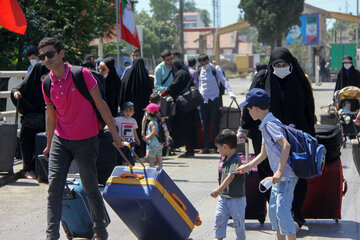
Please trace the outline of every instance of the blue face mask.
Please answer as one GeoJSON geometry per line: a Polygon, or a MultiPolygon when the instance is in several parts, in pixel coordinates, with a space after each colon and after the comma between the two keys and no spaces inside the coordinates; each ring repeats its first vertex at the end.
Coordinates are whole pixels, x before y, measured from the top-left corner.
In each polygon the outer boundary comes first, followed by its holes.
{"type": "Polygon", "coordinates": [[[290,73],[291,75],[290,66],[281,68],[278,68],[273,66],[274,70],[273,74],[277,76],[282,79],[289,75],[290,73]]]}

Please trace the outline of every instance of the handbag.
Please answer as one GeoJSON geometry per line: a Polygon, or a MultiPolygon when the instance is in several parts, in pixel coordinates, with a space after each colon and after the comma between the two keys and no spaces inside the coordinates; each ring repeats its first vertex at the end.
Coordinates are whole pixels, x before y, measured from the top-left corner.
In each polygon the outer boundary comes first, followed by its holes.
{"type": "Polygon", "coordinates": [[[204,100],[203,96],[201,94],[195,86],[191,86],[177,97],[176,100],[176,104],[182,112],[187,113],[197,108],[204,100]]]}
{"type": "Polygon", "coordinates": [[[176,112],[176,105],[174,99],[170,96],[165,96],[161,98],[160,110],[163,117],[170,117],[175,116],[176,112]]]}
{"type": "Polygon", "coordinates": [[[23,115],[22,122],[22,126],[25,127],[34,129],[39,130],[44,130],[45,128],[45,115],[42,113],[30,112],[23,115]]]}

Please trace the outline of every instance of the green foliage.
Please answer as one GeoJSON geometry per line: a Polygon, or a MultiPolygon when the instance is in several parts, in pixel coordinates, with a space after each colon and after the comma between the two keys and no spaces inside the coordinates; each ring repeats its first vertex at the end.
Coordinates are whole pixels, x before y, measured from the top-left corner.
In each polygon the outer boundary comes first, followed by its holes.
{"type": "Polygon", "coordinates": [[[356,25],[355,23],[351,23],[338,20],[337,19],[335,23],[334,23],[332,28],[327,31],[328,38],[329,44],[338,43],[340,43],[340,33],[342,37],[342,43],[356,43],[356,25]]]}
{"type": "Polygon", "coordinates": [[[201,20],[202,20],[205,25],[206,26],[208,27],[210,25],[211,21],[209,12],[205,9],[200,9],[196,7],[196,2],[195,4],[194,0],[188,0],[190,1],[185,1],[184,6],[184,12],[199,12],[201,20]]]}
{"type": "Polygon", "coordinates": [[[209,26],[211,22],[210,15],[208,11],[204,9],[198,9],[199,13],[200,13],[200,17],[203,22],[207,28],[209,26]]]}
{"type": "Polygon", "coordinates": [[[177,34],[177,30],[175,22],[167,23],[164,21],[158,21],[154,18],[150,17],[145,11],[143,11],[135,15],[136,23],[139,25],[143,25],[143,37],[144,35],[143,51],[144,57],[152,57],[153,54],[157,60],[160,56],[160,52],[165,49],[173,50],[175,43],[175,38],[177,34]]]}
{"type": "Polygon", "coordinates": [[[178,12],[177,7],[178,0],[150,0],[150,3],[151,11],[153,14],[153,18],[157,21],[165,21],[173,19],[176,12],[178,12]]]}
{"type": "Polygon", "coordinates": [[[78,64],[83,58],[87,54],[91,51],[89,44],[91,40],[104,34],[110,34],[115,22],[115,9],[113,3],[105,0],[68,0],[64,1],[56,0],[20,0],[19,3],[24,12],[27,21],[28,27],[24,36],[19,35],[2,28],[0,28],[0,54],[2,57],[0,60],[0,65],[2,69],[25,69],[29,65],[25,55],[26,48],[33,45],[37,46],[40,40],[45,36],[56,37],[60,40],[66,52],[66,60],[74,64],[78,64]]]}
{"type": "Polygon", "coordinates": [[[306,66],[307,60],[308,62],[308,57],[304,54],[306,54],[306,47],[302,42],[297,39],[295,39],[292,43],[292,44],[288,46],[288,48],[294,57],[298,59],[300,65],[303,70],[307,69],[306,66]]]}
{"type": "Polygon", "coordinates": [[[274,47],[276,40],[280,46],[282,39],[287,33],[292,26],[301,24],[299,18],[303,10],[304,0],[240,0],[239,8],[243,10],[245,14],[244,17],[251,25],[256,27],[259,33],[258,38],[259,42],[265,43],[270,45],[274,47]]]}

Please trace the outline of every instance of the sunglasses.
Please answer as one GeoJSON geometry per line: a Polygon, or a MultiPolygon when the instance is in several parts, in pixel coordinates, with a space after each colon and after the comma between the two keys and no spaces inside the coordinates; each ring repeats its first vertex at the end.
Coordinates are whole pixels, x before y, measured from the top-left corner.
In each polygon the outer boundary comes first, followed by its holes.
{"type": "Polygon", "coordinates": [[[45,59],[45,56],[49,59],[53,58],[56,52],[59,52],[55,50],[51,50],[53,51],[49,51],[44,54],[39,55],[39,59],[42,61],[46,60],[45,59]]]}
{"type": "Polygon", "coordinates": [[[208,60],[206,59],[199,59],[199,62],[206,62],[208,60]]]}

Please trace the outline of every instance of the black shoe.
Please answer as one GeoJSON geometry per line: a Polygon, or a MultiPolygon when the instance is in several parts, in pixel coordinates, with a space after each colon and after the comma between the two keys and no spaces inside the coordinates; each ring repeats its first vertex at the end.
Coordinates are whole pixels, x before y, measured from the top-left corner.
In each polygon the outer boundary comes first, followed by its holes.
{"type": "Polygon", "coordinates": [[[186,152],[181,154],[177,157],[180,158],[190,158],[194,157],[194,154],[191,154],[186,152]]]}
{"type": "Polygon", "coordinates": [[[210,152],[209,148],[205,147],[204,147],[200,153],[203,154],[209,154],[210,152]]]}

